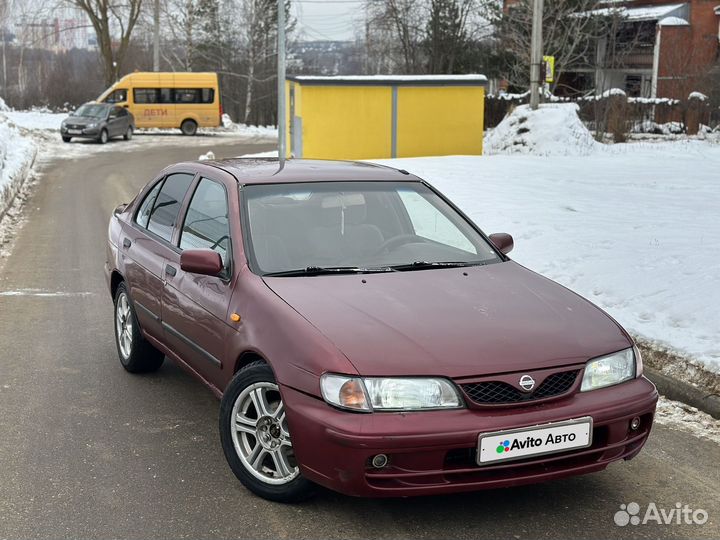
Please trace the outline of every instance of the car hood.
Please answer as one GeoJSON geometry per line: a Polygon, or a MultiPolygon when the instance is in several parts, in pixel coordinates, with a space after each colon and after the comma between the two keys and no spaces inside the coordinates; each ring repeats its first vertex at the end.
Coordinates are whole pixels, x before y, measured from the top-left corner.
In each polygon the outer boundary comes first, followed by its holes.
{"type": "Polygon", "coordinates": [[[70,116],[66,118],[65,123],[68,124],[78,125],[85,126],[94,123],[100,123],[104,120],[102,118],[88,117],[74,116],[70,116]]]}
{"type": "Polygon", "coordinates": [[[451,377],[468,377],[524,370],[534,370],[576,363],[628,347],[631,343],[623,331],[608,315],[586,300],[565,288],[513,262],[509,261],[485,266],[360,275],[333,275],[298,277],[265,277],[267,285],[328,338],[353,364],[361,375],[437,375],[451,377]]]}

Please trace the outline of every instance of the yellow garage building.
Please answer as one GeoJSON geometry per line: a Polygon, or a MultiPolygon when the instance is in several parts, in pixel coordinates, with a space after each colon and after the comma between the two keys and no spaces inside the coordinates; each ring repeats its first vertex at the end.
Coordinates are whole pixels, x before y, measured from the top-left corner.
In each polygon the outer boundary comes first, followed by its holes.
{"type": "Polygon", "coordinates": [[[482,75],[428,75],[424,76],[288,76],[287,95],[288,157],[324,159],[360,159],[449,155],[478,155],[482,154],[484,102],[484,95],[487,78],[482,75]]]}

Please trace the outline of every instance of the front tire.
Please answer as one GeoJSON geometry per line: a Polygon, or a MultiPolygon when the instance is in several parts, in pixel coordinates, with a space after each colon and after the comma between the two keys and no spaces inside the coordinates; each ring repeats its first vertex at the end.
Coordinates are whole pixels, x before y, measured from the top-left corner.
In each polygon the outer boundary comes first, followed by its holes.
{"type": "Polygon", "coordinates": [[[197,131],[197,123],[193,120],[187,120],[183,121],[180,128],[183,134],[189,136],[194,136],[197,131]]]}
{"type": "Polygon", "coordinates": [[[64,143],[68,143],[71,142],[71,137],[62,136],[62,140],[64,143]]]}
{"type": "Polygon", "coordinates": [[[132,373],[143,373],[157,371],[164,361],[164,354],[153,347],[143,336],[131,301],[125,283],[121,283],[117,288],[114,301],[115,321],[115,332],[116,344],[119,358],[124,369],[132,373]]]}
{"type": "Polygon", "coordinates": [[[258,496],[277,502],[289,503],[304,500],[314,493],[315,485],[301,476],[288,429],[284,405],[272,369],[263,362],[254,362],[236,374],[223,395],[221,405],[219,423],[221,443],[230,468],[243,485],[258,496]]]}
{"type": "Polygon", "coordinates": [[[106,144],[110,138],[106,129],[102,129],[98,137],[98,142],[101,144],[106,144]]]}

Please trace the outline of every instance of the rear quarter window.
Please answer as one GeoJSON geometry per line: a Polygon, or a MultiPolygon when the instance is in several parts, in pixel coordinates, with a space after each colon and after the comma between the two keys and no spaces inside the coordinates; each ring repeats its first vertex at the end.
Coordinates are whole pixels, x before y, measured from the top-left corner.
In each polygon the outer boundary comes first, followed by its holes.
{"type": "Polygon", "coordinates": [[[168,241],[171,241],[181,206],[189,187],[192,182],[194,175],[186,173],[176,173],[168,176],[163,184],[155,201],[147,223],[147,229],[151,232],[168,241]]]}

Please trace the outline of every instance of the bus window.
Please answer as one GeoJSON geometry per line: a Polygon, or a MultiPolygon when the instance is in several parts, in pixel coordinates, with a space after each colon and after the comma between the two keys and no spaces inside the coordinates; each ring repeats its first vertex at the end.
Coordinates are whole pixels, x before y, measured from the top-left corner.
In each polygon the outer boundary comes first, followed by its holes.
{"type": "Polygon", "coordinates": [[[159,90],[160,94],[160,103],[164,103],[166,104],[173,103],[172,89],[170,88],[162,88],[159,90]]]}
{"type": "Polygon", "coordinates": [[[158,89],[140,88],[134,88],[133,91],[134,102],[138,104],[153,104],[158,103],[159,94],[158,89]]]}
{"type": "Polygon", "coordinates": [[[202,90],[201,88],[201,103],[210,104],[214,102],[214,89],[203,88],[202,90]]]}
{"type": "Polygon", "coordinates": [[[105,102],[111,104],[118,103],[122,103],[127,101],[127,89],[117,89],[110,93],[104,101],[105,102]]]}
{"type": "Polygon", "coordinates": [[[199,103],[199,93],[198,89],[175,89],[175,103],[199,103]]]}

